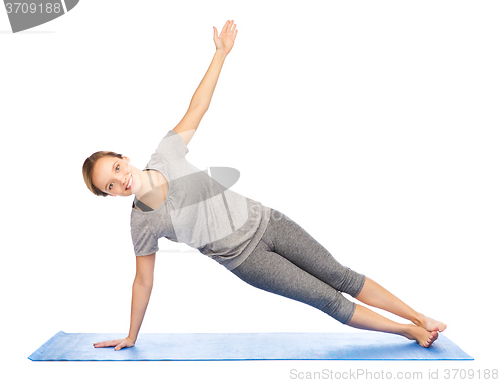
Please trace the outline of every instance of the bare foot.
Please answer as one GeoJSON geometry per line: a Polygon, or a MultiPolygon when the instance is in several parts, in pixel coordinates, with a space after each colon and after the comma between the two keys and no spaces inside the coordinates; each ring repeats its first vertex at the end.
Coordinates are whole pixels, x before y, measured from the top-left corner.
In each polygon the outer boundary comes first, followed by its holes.
{"type": "Polygon", "coordinates": [[[417,321],[414,322],[415,325],[425,328],[428,332],[437,331],[441,332],[444,331],[447,327],[448,326],[444,323],[425,316],[426,315],[420,314],[419,313],[420,317],[417,321]]]}
{"type": "Polygon", "coordinates": [[[411,340],[416,340],[420,346],[428,348],[438,337],[438,331],[428,331],[422,327],[413,325],[408,325],[407,332],[403,335],[411,340]]]}

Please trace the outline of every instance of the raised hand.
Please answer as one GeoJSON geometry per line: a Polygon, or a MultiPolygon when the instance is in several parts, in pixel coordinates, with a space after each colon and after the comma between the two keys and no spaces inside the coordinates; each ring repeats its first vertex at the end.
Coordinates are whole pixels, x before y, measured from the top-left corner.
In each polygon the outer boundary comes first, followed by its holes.
{"type": "Polygon", "coordinates": [[[129,347],[133,347],[135,343],[128,337],[123,339],[118,339],[109,341],[105,341],[94,343],[93,344],[95,348],[104,347],[115,347],[116,352],[117,351],[123,348],[129,347]]]}
{"type": "Polygon", "coordinates": [[[218,37],[218,31],[214,26],[214,40],[217,50],[219,50],[226,55],[230,52],[234,44],[238,31],[236,28],[236,24],[233,24],[235,20],[228,20],[223,27],[221,32],[218,37]]]}

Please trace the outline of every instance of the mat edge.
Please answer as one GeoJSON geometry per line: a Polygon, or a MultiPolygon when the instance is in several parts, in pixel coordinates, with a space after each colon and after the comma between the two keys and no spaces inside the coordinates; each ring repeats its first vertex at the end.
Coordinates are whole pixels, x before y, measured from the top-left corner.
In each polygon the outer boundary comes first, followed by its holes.
{"type": "Polygon", "coordinates": [[[60,331],[51,337],[37,349],[29,356],[28,357],[29,360],[34,361],[40,361],[40,359],[38,359],[43,353],[54,341],[62,336],[66,335],[65,331],[60,331]]]}

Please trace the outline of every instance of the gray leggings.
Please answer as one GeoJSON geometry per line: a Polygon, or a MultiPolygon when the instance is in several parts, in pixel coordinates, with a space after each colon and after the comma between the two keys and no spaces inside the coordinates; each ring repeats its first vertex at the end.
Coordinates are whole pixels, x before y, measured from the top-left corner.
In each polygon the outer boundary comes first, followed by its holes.
{"type": "Polygon", "coordinates": [[[269,223],[262,238],[255,249],[241,265],[231,271],[241,279],[254,287],[299,301],[319,309],[344,324],[348,323],[354,314],[355,304],[340,293],[344,292],[354,297],[358,295],[364,284],[365,276],[343,266],[320,244],[301,227],[287,216],[272,208],[269,223]]]}

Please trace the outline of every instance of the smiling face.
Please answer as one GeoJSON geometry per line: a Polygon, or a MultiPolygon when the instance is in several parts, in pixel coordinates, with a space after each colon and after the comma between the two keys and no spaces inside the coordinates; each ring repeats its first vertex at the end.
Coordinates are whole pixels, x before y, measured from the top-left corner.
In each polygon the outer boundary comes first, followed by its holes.
{"type": "Polygon", "coordinates": [[[92,182],[97,188],[106,193],[113,196],[128,196],[136,193],[141,187],[141,181],[140,170],[130,164],[130,159],[124,156],[123,159],[110,156],[104,156],[95,162],[92,178],[92,182]]]}

